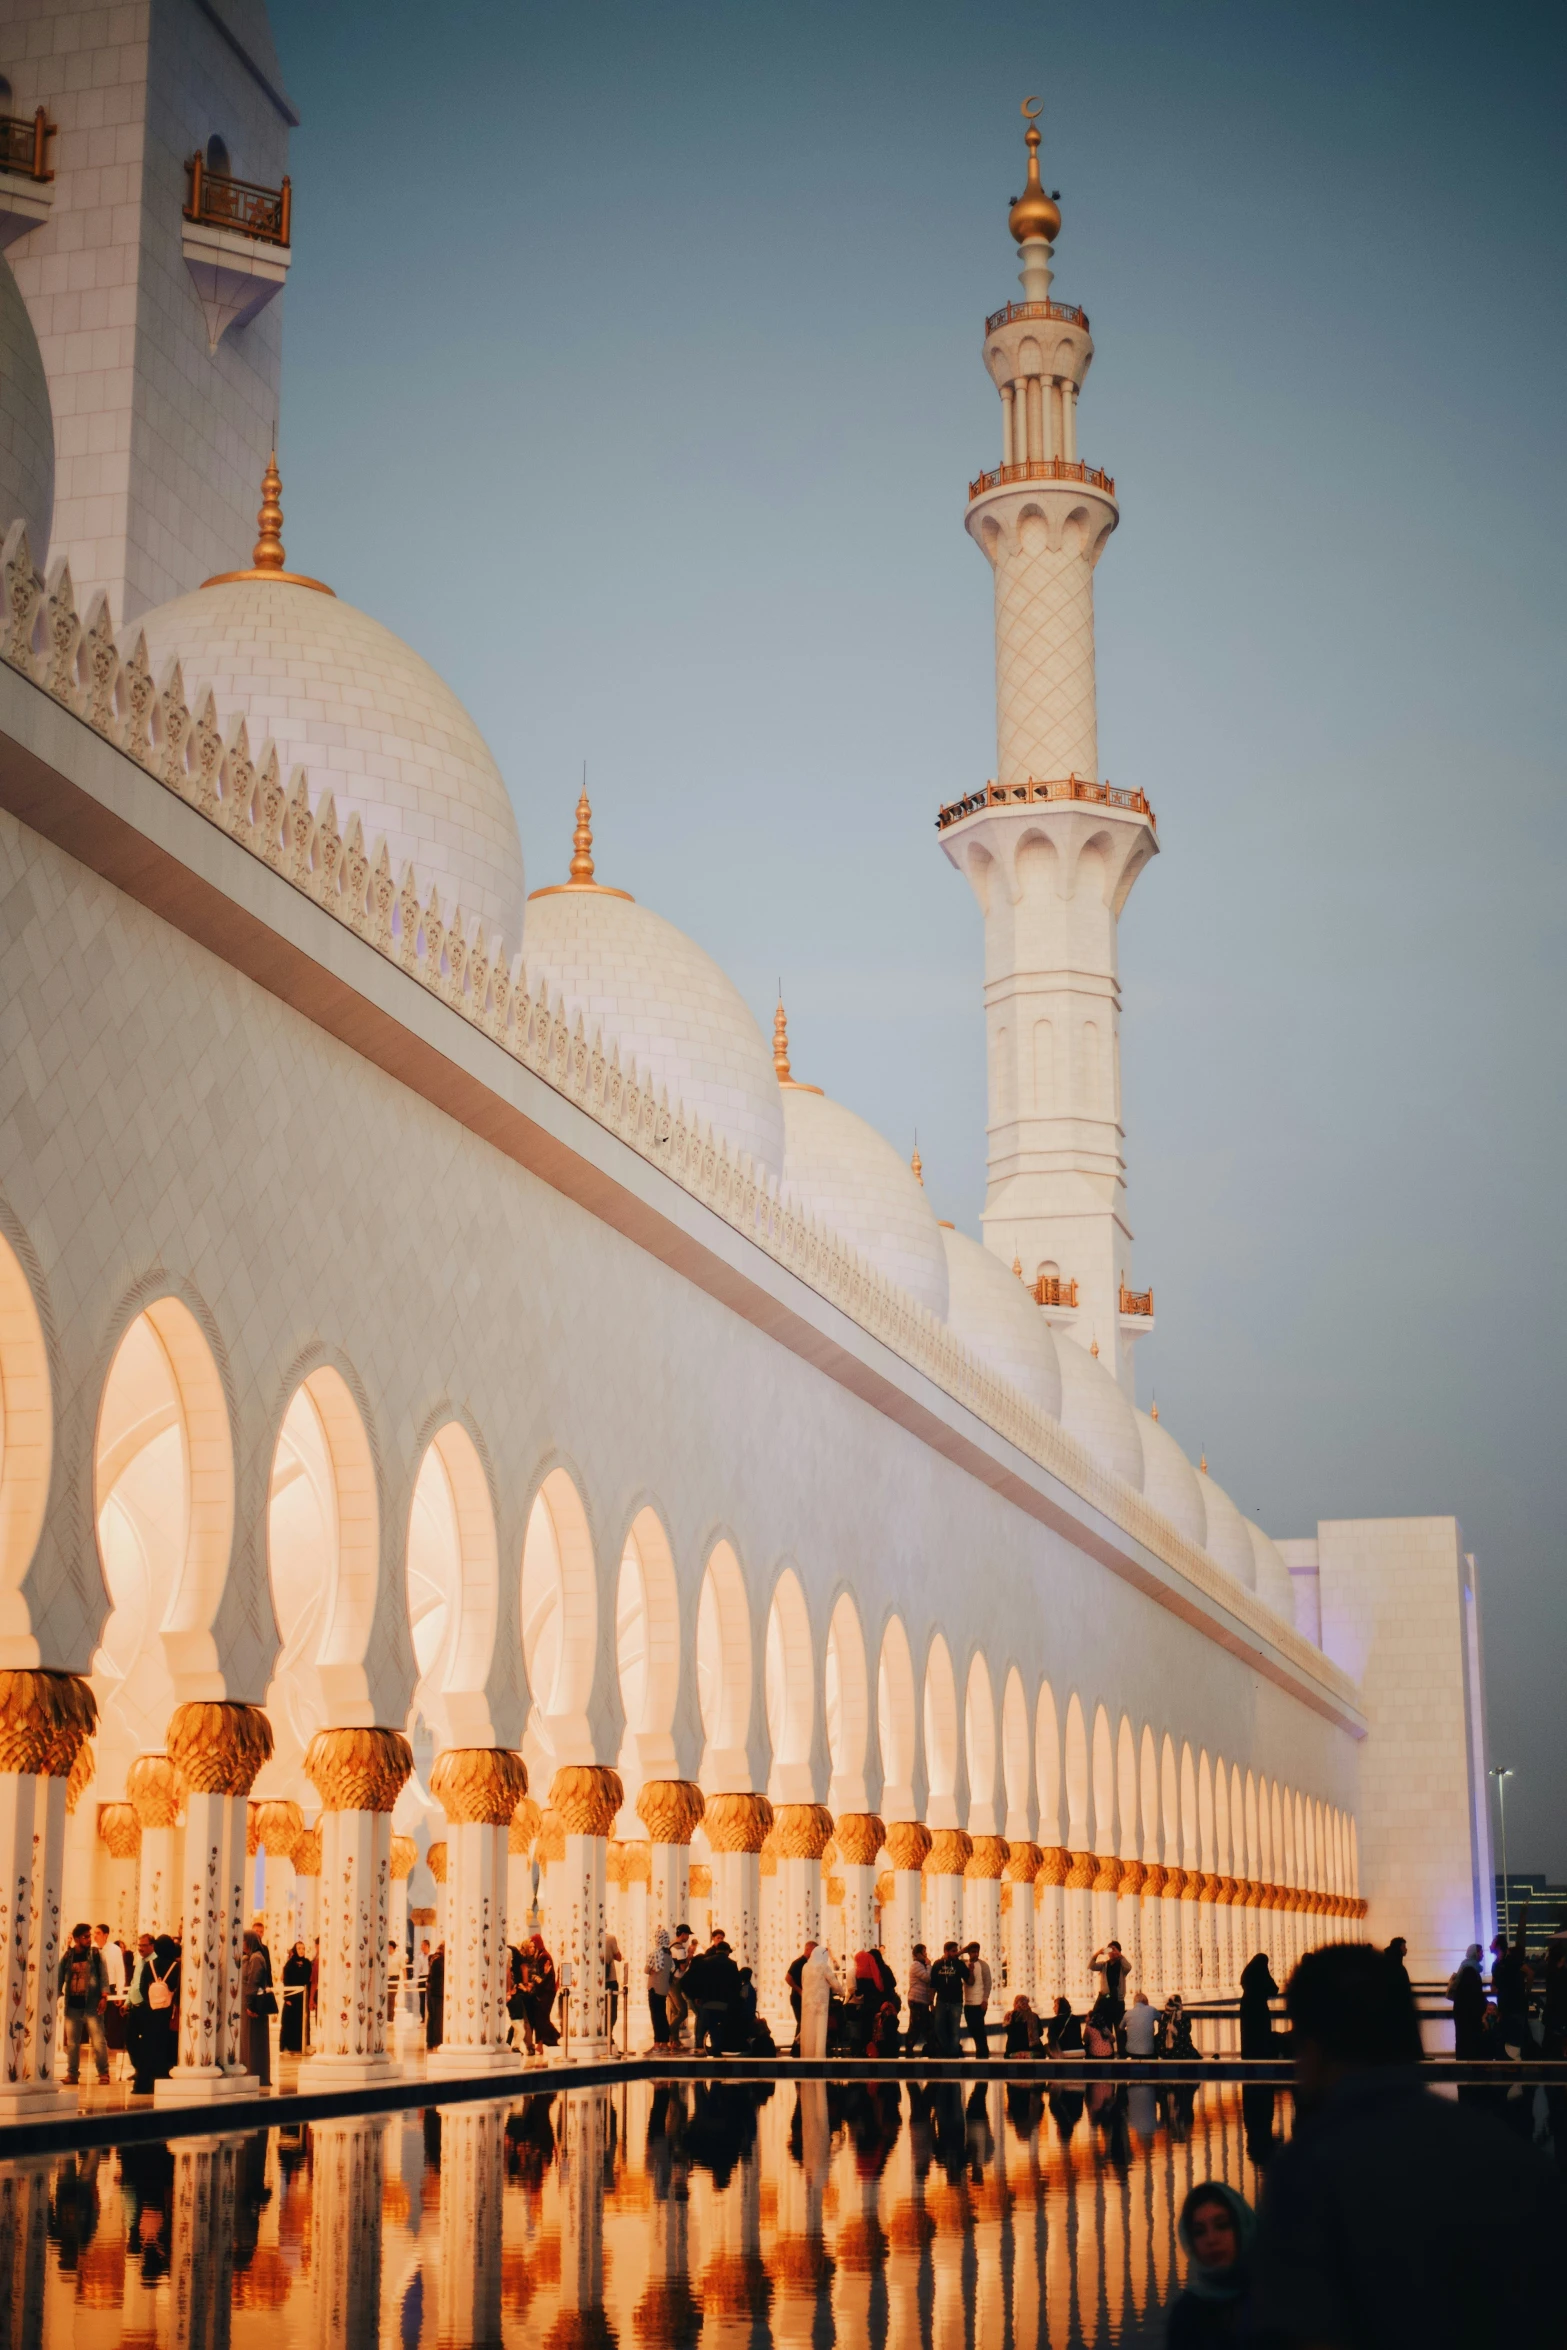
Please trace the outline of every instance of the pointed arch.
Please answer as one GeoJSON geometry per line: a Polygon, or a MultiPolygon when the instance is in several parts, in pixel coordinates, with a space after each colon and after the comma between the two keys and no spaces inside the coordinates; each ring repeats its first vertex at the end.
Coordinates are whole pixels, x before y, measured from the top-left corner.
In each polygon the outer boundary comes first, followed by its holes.
{"type": "Polygon", "coordinates": [[[616,1662],[625,1728],[618,1764],[628,1807],[645,1780],[680,1776],[673,1729],[680,1688],[680,1616],[677,1578],[667,1534],[658,1513],[648,1504],[636,1513],[623,1546],[616,1591],[616,1662]]]}
{"type": "Polygon", "coordinates": [[[1233,1875],[1244,1876],[1243,1856],[1237,1853],[1239,1822],[1238,1817],[1232,1817],[1229,1773],[1222,1755],[1217,1760],[1215,1771],[1215,1869],[1220,1876],[1233,1875]]]}
{"type": "Polygon", "coordinates": [[[764,1655],[765,1700],[772,1759],[767,1792],[774,1803],[808,1803],[815,1800],[811,1761],[814,1732],[814,1677],[809,1616],[801,1584],[792,1568],[785,1568],[778,1577],[769,1610],[764,1655]]]}
{"type": "Polygon", "coordinates": [[[1199,1867],[1199,1821],[1197,1775],[1189,1741],[1183,1741],[1180,1759],[1181,1867],[1189,1872],[1199,1867]]]}
{"type": "Polygon", "coordinates": [[[751,1791],[749,1740],[753,1671],[750,1606],[744,1576],[732,1544],[721,1538],[712,1547],[705,1567],[697,1614],[697,1690],[704,1740],[698,1780],[706,1794],[751,1791]]]}
{"type": "Polygon", "coordinates": [[[958,1719],[955,1681],[949,1652],[942,1634],[933,1635],[927,1656],[924,1686],[923,1719],[927,1779],[927,1824],[933,1828],[958,1828],[956,1800],[958,1757],[958,1719]]]}
{"type": "Polygon", "coordinates": [[[1160,1857],[1160,1784],[1158,1758],[1151,1726],[1145,1722],[1142,1732],[1140,1755],[1140,1771],[1143,1835],[1141,1859],[1148,1864],[1158,1864],[1160,1857]]]}
{"type": "Polygon", "coordinates": [[[1088,1849],[1090,1834],[1089,1809],[1090,1793],[1087,1733],[1082,1705],[1077,1692],[1072,1691],[1068,1704],[1065,1735],[1065,1786],[1068,1821],[1067,1838],[1072,1850],[1088,1849]]]}
{"type": "Polygon", "coordinates": [[[1214,1816],[1211,1760],[1204,1747],[1198,1757],[1198,1823],[1199,1865],[1206,1874],[1214,1872],[1214,1816]]]}
{"type": "Polygon", "coordinates": [[[1021,1674],[1015,1664],[1008,1672],[1003,1694],[1001,1742],[1003,1782],[1006,1806],[1003,1833],[1011,1843],[1032,1840],[1030,1793],[1031,1768],[1028,1711],[1021,1674]]]}
{"type": "Polygon", "coordinates": [[[1061,1811],[1062,1789],[1062,1744],[1056,1702],[1050,1681],[1041,1680],[1035,1714],[1035,1767],[1039,1806],[1039,1840],[1055,1850],[1061,1847],[1063,1831],[1061,1811]]]}
{"type": "Polygon", "coordinates": [[[824,1712],[831,1773],[827,1802],[830,1810],[865,1814],[870,1808],[865,1774],[869,1739],[869,1692],[865,1646],[857,1609],[850,1593],[840,1593],[829,1622],[824,1669],[824,1712]]]}
{"type": "Polygon", "coordinates": [[[408,1614],[420,1676],[414,1712],[428,1727],[436,1748],[494,1745],[487,1691],[494,1651],[499,1599],[498,1547],[488,1478],[471,1432],[455,1418],[437,1429],[426,1447],[414,1485],[406,1544],[408,1614]]]}
{"type": "Polygon", "coordinates": [[[531,1701],[523,1749],[532,1778],[547,1792],[556,1767],[596,1760],[588,1717],[596,1665],[598,1609],[596,1561],[585,1503],[569,1471],[559,1466],[545,1476],[530,1510],[520,1567],[520,1619],[524,1665],[531,1701]]]}
{"type": "Polygon", "coordinates": [[[1119,1727],[1117,1751],[1117,1786],[1120,1830],[1118,1856],[1126,1861],[1138,1859],[1138,1805],[1139,1791],[1136,1742],[1130,1719],[1123,1713],[1119,1727]]]}
{"type": "Polygon", "coordinates": [[[1115,1785],[1114,1752],[1108,1713],[1102,1703],[1096,1706],[1093,1725],[1092,1782],[1094,1817],[1092,1848],[1096,1854],[1111,1855],[1115,1854],[1115,1785]]]}
{"type": "Polygon", "coordinates": [[[993,1836],[998,1830],[995,1803],[997,1768],[997,1733],[995,1701],[989,1669],[982,1652],[976,1651],[971,1659],[964,1699],[964,1750],[969,1799],[968,1833],[993,1836]]]}
{"type": "Polygon", "coordinates": [[[917,1817],[915,1790],[918,1727],[912,1653],[901,1617],[891,1616],[884,1631],[878,1664],[877,1711],[879,1752],[883,1779],[880,1808],[886,1820],[913,1820],[917,1817]]]}
{"type": "Polygon", "coordinates": [[[267,1524],[268,1573],[280,1645],[265,1700],[276,1743],[266,1779],[296,1796],[306,1792],[299,1765],[317,1729],[370,1726],[377,1720],[366,1669],[379,1585],[380,1525],[375,1467],[361,1411],[340,1370],[322,1363],[295,1387],[282,1416],[269,1478],[267,1524]]]}

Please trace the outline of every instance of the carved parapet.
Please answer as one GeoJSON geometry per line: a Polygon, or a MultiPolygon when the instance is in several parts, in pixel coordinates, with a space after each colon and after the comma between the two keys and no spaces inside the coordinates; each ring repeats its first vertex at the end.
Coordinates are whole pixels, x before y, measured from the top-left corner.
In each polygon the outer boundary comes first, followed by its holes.
{"type": "Polygon", "coordinates": [[[412,1753],[407,1738],[397,1730],[375,1727],[322,1729],[312,1739],[303,1761],[304,1773],[315,1788],[326,1811],[390,1812],[413,1769],[412,1753]]]}
{"type": "Polygon", "coordinates": [[[184,1787],[192,1793],[213,1793],[236,1797],[247,1796],[261,1767],[273,1756],[273,1736],[270,1722],[262,1707],[227,1701],[193,1701],[176,1706],[166,1733],[166,1750],[184,1787]]]}
{"type": "Polygon", "coordinates": [[[260,1848],[270,1857],[291,1858],[295,1847],[304,1830],[303,1814],[298,1804],[290,1799],[271,1799],[249,1806],[260,1848]]]}
{"type": "Polygon", "coordinates": [[[141,1754],[131,1765],[127,1774],[127,1796],[143,1829],[166,1829],[175,1826],[179,1814],[181,1793],[178,1775],[166,1754],[141,1754]]]}
{"type": "MultiPolygon", "coordinates": [[[[296,1840],[292,1855],[296,1878],[320,1878],[323,1861],[323,1841],[321,1827],[303,1830],[296,1840]]],[[[403,1840],[411,1843],[412,1839],[403,1840]]]]}
{"type": "Polygon", "coordinates": [[[394,1832],[390,1846],[390,1875],[392,1880],[407,1882],[418,1859],[416,1839],[409,1835],[394,1832]]]}
{"type": "Polygon", "coordinates": [[[1044,1856],[1042,1848],[1032,1841],[1013,1841],[1009,1843],[1008,1858],[1002,1875],[1006,1882],[1032,1884],[1037,1875],[1044,1856]]]}
{"type": "Polygon", "coordinates": [[[931,1844],[923,1865],[925,1874],[962,1876],[973,1851],[973,1839],[961,1829],[938,1829],[931,1832],[931,1844]]]}
{"type": "Polygon", "coordinates": [[[535,1841],[535,1858],[543,1868],[564,1859],[566,1830],[561,1818],[552,1806],[542,1813],[535,1841]]]}
{"type": "Polygon", "coordinates": [[[99,1838],[114,1859],[122,1861],[136,1859],[140,1853],[141,1826],[133,1806],[123,1801],[99,1805],[97,1825],[99,1838]]]}
{"type": "Polygon", "coordinates": [[[93,1746],[89,1740],[84,1739],[79,1747],[68,1777],[66,1805],[67,1813],[74,1815],[81,1797],[94,1778],[96,1765],[93,1746]]]}
{"type": "Polygon", "coordinates": [[[713,1854],[759,1853],[774,1824],[773,1807],[765,1795],[754,1793],[726,1793],[707,1798],[702,1824],[713,1854]]]}
{"type": "Polygon", "coordinates": [[[444,1839],[429,1844],[426,1854],[426,1864],[437,1885],[443,1885],[447,1882],[448,1848],[444,1839]]]}
{"type": "Polygon", "coordinates": [[[517,1806],[528,1791],[528,1775],[521,1755],[509,1749],[483,1747],[445,1750],[436,1757],[429,1781],[431,1795],[440,1803],[450,1824],[481,1824],[509,1829],[517,1806]]]}
{"type": "Polygon", "coordinates": [[[1156,1897],[1162,1895],[1165,1889],[1168,1871],[1159,1864],[1145,1864],[1141,1890],[1144,1897],[1156,1897]]]}
{"type": "Polygon", "coordinates": [[[699,1862],[692,1862],[689,1869],[689,1893],[693,1899],[709,1899],[712,1892],[712,1873],[709,1865],[699,1862]]]}
{"type": "Polygon", "coordinates": [[[566,1834],[607,1837],[624,1802],[623,1784],[618,1773],[607,1765],[565,1765],[556,1770],[551,1786],[550,1805],[566,1834]]]}
{"type": "Polygon", "coordinates": [[[1047,1889],[1065,1887],[1070,1873],[1072,1856],[1064,1846],[1041,1847],[1041,1858],[1034,1880],[1036,1906],[1047,1889]]]}
{"type": "Polygon", "coordinates": [[[881,1817],[870,1814],[839,1814],[835,1821],[834,1839],[842,1862],[847,1865],[873,1867],[885,1840],[887,1831],[881,1817]]]}
{"type": "Polygon", "coordinates": [[[69,1673],[20,1668],[0,1671],[0,1772],[68,1777],[83,1742],[97,1726],[97,1706],[92,1690],[85,1678],[69,1673]]]}
{"type": "Polygon", "coordinates": [[[1098,1867],[1097,1859],[1091,1852],[1075,1851],[1070,1854],[1070,1865],[1065,1880],[1066,1888],[1074,1890],[1090,1890],[1094,1885],[1098,1867]]]}
{"type": "Polygon", "coordinates": [[[963,1872],[966,1878],[975,1881],[998,1881],[1002,1878],[1010,1856],[1010,1847],[1005,1839],[997,1836],[980,1836],[973,1839],[971,1852],[963,1872]]]}
{"type": "Polygon", "coordinates": [[[922,1822],[896,1821],[886,1827],[884,1842],[892,1869],[907,1872],[921,1869],[931,1848],[931,1832],[922,1822]]]}
{"type": "Polygon", "coordinates": [[[653,1842],[677,1846],[689,1846],[693,1829],[704,1816],[705,1805],[702,1789],[694,1782],[679,1780],[652,1780],[644,1782],[635,1800],[635,1811],[653,1842]]]}
{"type": "Polygon", "coordinates": [[[1135,1860],[1121,1861],[1118,1893],[1122,1896],[1140,1894],[1145,1888],[1146,1870],[1144,1864],[1135,1860]]]}
{"type": "Polygon", "coordinates": [[[538,1803],[529,1795],[524,1795],[515,1807],[508,1830],[508,1854],[525,1857],[533,1848],[544,1815],[538,1803]]]}
{"type": "Polygon", "coordinates": [[[778,1839],[777,1848],[780,1858],[819,1860],[833,1833],[834,1823],[832,1815],[824,1806],[816,1804],[790,1804],[777,1807],[774,1831],[778,1839]]]}

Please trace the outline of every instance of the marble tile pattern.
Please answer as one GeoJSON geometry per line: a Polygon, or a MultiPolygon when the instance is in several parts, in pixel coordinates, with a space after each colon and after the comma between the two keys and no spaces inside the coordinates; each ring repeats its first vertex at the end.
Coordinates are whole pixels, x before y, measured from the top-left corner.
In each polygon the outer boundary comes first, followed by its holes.
{"type": "Polygon", "coordinates": [[[46,560],[54,503],[54,433],[43,361],[29,315],[8,263],[0,258],[0,515],[24,517],[40,563],[46,560]]]}

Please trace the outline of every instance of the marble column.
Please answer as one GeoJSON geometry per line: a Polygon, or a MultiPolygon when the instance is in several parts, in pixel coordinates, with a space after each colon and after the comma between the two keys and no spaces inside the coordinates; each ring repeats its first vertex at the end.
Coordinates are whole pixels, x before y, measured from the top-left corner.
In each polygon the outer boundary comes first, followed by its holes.
{"type": "Polygon", "coordinates": [[[703,1823],[712,1856],[715,1913],[726,1930],[738,1966],[750,1966],[754,1977],[761,1961],[760,1851],[764,1840],[774,1823],[773,1807],[765,1796],[748,1792],[732,1792],[707,1798],[703,1823]]]}
{"type": "Polygon", "coordinates": [[[602,2055],[608,2046],[608,2013],[604,1979],[605,1857],[609,1833],[625,1799],[623,1784],[616,1770],[601,1764],[577,1764],[558,1767],[551,1786],[551,1808],[556,1812],[565,1841],[559,1892],[552,1891],[558,1946],[555,1952],[557,1971],[569,1966],[570,2014],[572,2045],[584,2055],[602,2055]]]}
{"type": "Polygon", "coordinates": [[[391,1900],[388,1949],[391,1973],[390,1996],[393,2053],[400,2061],[424,2047],[424,2020],[420,2012],[417,1984],[409,1950],[411,1920],[408,1902],[409,1880],[419,1858],[416,1838],[393,1830],[390,1853],[390,1884],[391,1900]]]}
{"type": "Polygon", "coordinates": [[[758,1898],[760,1918],[760,1961],[756,1979],[760,2010],[782,2046],[787,2048],[794,2031],[784,1973],[791,1960],[783,1957],[782,1889],[779,1871],[778,1832],[775,1813],[774,1822],[765,1835],[758,1856],[758,1898]]]}
{"type": "MultiPolygon", "coordinates": [[[[1101,1855],[1096,1858],[1092,1889],[1091,1930],[1093,1950],[1101,1949],[1112,1939],[1118,1939],[1118,1896],[1122,1863],[1114,1855],[1101,1855]]],[[[1090,1976],[1090,1985],[1095,1992],[1103,1985],[1100,1977],[1090,1976]]]]}
{"type": "Polygon", "coordinates": [[[1200,1894],[1203,1879],[1201,1870],[1184,1868],[1181,1872],[1180,1906],[1181,1994],[1187,2003],[1202,1996],[1204,1987],[1201,1929],[1202,1924],[1200,1894]]]}
{"type": "Polygon", "coordinates": [[[630,1973],[628,1998],[631,2004],[628,2032],[628,2046],[652,2029],[647,2002],[646,1962],[652,1939],[649,1921],[651,1864],[649,1845],[639,1840],[623,1845],[621,1866],[622,1886],[621,1912],[624,1923],[622,1946],[630,1973]]]}
{"type": "Polygon", "coordinates": [[[785,1971],[808,1942],[822,1940],[821,1856],[833,1834],[833,1816],[820,1804],[797,1803],[777,1806],[774,1831],[778,1840],[780,1916],[785,1971]]]}
{"type": "Polygon", "coordinates": [[[924,1938],[921,1897],[923,1863],[931,1847],[931,1832],[921,1822],[896,1820],[887,1826],[884,1839],[892,1878],[892,1899],[882,1921],[883,1948],[906,2002],[913,1945],[924,1938]]]}
{"type": "Polygon", "coordinates": [[[104,1912],[116,1935],[133,1948],[137,1939],[139,1861],[142,1831],[134,1809],[127,1801],[97,1805],[97,1838],[107,1856],[104,1899],[88,1905],[92,1913],[104,1912]]]}
{"type": "Polygon", "coordinates": [[[391,1877],[392,1809],[413,1768],[409,1742],[400,1732],[378,1726],[324,1729],[314,1737],[304,1759],[303,1770],[320,1797],[321,1876],[317,2017],[311,2055],[300,2066],[300,2089],[370,2086],[401,2076],[387,2049],[387,1961],[391,1877]]]}
{"type": "Polygon", "coordinates": [[[72,1674],[20,1669],[0,1671],[0,1993],[4,2019],[4,2048],[0,2066],[0,2119],[16,2121],[32,2113],[58,2112],[76,2093],[61,2090],[56,2079],[56,2017],[62,1936],[60,1905],[63,1878],[67,1784],[81,1746],[96,1724],[96,1704],[87,1681],[72,1674]]]}
{"type": "Polygon", "coordinates": [[[1031,1841],[1011,1841],[1003,1882],[1010,1887],[1010,1904],[1004,1923],[1007,2007],[1021,1993],[1037,2006],[1037,1976],[1034,1885],[1044,1858],[1042,1847],[1031,1841]]]}
{"type": "Polygon", "coordinates": [[[1055,1999],[1067,1991],[1069,1979],[1066,1952],[1066,1883],[1073,1857],[1065,1847],[1050,1845],[1042,1847],[1042,1857],[1034,1880],[1036,1989],[1035,2006],[1045,2017],[1053,2013],[1055,1999]]]}
{"type": "Polygon", "coordinates": [[[298,1934],[293,1851],[306,1825],[299,1805],[291,1799],[268,1799],[251,1805],[256,1837],[264,1859],[263,1937],[278,1976],[298,1934]]]}
{"type": "Polygon", "coordinates": [[[1186,1873],[1177,1866],[1165,1864],[1160,1895],[1163,1906],[1160,1929],[1164,1995],[1165,2001],[1178,1993],[1184,1997],[1186,1989],[1183,1952],[1183,1892],[1186,1873]]]}
{"type": "Polygon", "coordinates": [[[243,2069],[240,2051],[240,1944],[249,1910],[245,1901],[247,1796],[257,1774],[272,1753],[272,1727],[262,1707],[226,1701],[193,1701],[176,1706],[166,1734],[166,1750],[186,1791],[179,2053],[173,2073],[154,2084],[155,2103],[203,2102],[256,2094],[260,2083],[243,2069]]]}
{"type": "Polygon", "coordinates": [[[509,2019],[506,2010],[508,1959],[506,1904],[509,1829],[519,1801],[527,1792],[527,1771],[519,1754],[500,1748],[448,1749],[437,1756],[430,1778],[430,1790],[447,1817],[446,1912],[442,2045],[428,2055],[427,2070],[433,2078],[516,2070],[523,2058],[508,2042],[509,2019]]]}
{"type": "Polygon", "coordinates": [[[992,1976],[992,2006],[999,2004],[1004,1978],[1000,1907],[1001,1879],[1011,1852],[1006,1839],[986,1834],[973,1837],[972,1851],[964,1869],[964,1929],[962,1943],[978,1941],[992,1976]]]}
{"type": "Polygon", "coordinates": [[[314,2122],[310,2126],[311,2162],[310,2289],[314,2314],[313,2341],[318,2350],[359,2350],[380,2340],[382,2202],[385,2180],[385,2149],[389,2115],[314,2122]]]}
{"type": "Polygon", "coordinates": [[[877,1814],[841,1813],[836,1818],[833,1837],[838,1853],[838,1873],[843,1883],[841,1961],[851,1972],[858,1953],[875,1945],[874,1921],[876,1860],[886,1838],[885,1824],[877,1814]]]}
{"type": "Polygon", "coordinates": [[[181,1888],[177,1857],[180,1788],[173,1766],[165,1753],[138,1756],[127,1772],[127,1796],[141,1829],[137,1914],[137,1931],[155,1936],[174,1933],[179,1925],[181,1888]]]}
{"type": "Polygon", "coordinates": [[[964,1871],[972,1855],[973,1839],[964,1831],[954,1828],[933,1828],[931,1848],[925,1862],[922,1900],[928,1956],[933,1963],[939,1958],[946,1940],[962,1943],[964,1936],[964,1871]]]}
{"type": "MultiPolygon", "coordinates": [[[[446,2105],[441,2115],[440,2210],[439,2343],[485,2350],[501,2343],[501,2277],[506,2103],[446,2105]]],[[[505,1753],[499,1750],[454,1750],[505,1753]]]]}
{"type": "Polygon", "coordinates": [[[1076,2007],[1092,1995],[1095,1982],[1089,1962],[1096,1945],[1094,1933],[1093,1890],[1099,1866],[1093,1853],[1076,1849],[1070,1853],[1070,1865],[1065,1882],[1065,1946],[1066,1979],[1061,1987],[1076,2007]]]}
{"type": "Polygon", "coordinates": [[[712,1909],[712,1872],[709,1864],[693,1856],[688,1869],[687,1918],[693,1935],[701,1947],[707,1946],[715,1922],[712,1909]]]}
{"type": "Polygon", "coordinates": [[[688,1921],[690,1906],[690,1844],[693,1829],[703,1817],[704,1799],[698,1784],[682,1780],[646,1780],[635,1798],[634,1811],[649,1833],[649,1887],[646,1935],[654,1940],[661,1926],[673,1934],[678,1924],[688,1921]]]}
{"type": "Polygon", "coordinates": [[[1205,1871],[1202,1876],[1199,1894],[1199,1929],[1202,1953],[1202,1981],[1204,1998],[1214,1998],[1219,1992],[1219,1975],[1216,1920],[1217,1914],[1216,1899],[1220,1880],[1213,1871],[1205,1871]]]}
{"type": "Polygon", "coordinates": [[[434,1940],[431,1950],[444,1947],[447,1930],[447,1905],[448,1843],[443,1838],[432,1841],[427,1847],[425,1861],[436,1887],[436,1903],[434,1917],[434,1940]]]}

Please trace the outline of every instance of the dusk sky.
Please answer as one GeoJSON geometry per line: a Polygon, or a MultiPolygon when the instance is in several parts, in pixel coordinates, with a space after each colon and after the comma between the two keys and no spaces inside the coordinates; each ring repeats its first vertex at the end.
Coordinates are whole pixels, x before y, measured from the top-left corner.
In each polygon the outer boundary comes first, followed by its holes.
{"type": "Polygon", "coordinates": [[[977,1235],[986,1164],[980,917],[934,834],[936,808],[995,772],[990,573],[961,528],[967,478],[999,457],[1000,407],[979,359],[984,317],[1017,290],[1005,209],[1024,176],[1019,99],[1042,93],[1045,183],[1062,191],[1054,293],[1090,311],[1097,356],[1079,408],[1080,452],[1116,476],[1123,517],[1096,576],[1103,771],[1153,800],[1162,848],[1122,919],[1123,1089],[1137,1278],[1155,1286],[1158,1330],[1140,1354],[1140,1397],[1275,1536],[1341,1516],[1456,1513],[1480,1565],[1493,1761],[1507,1762],[1510,1864],[1567,1873],[1561,1730],[1567,1641],[1563,1005],[1564,548],[1564,14],[1541,7],[1151,5],[447,5],[270,0],[298,130],[281,435],[289,557],[407,637],[466,699],[510,783],[533,884],[564,876],[581,761],[588,761],[601,873],[687,930],[732,974],[765,1024],[782,977],[797,1069],[921,1155],[936,1210],[977,1235]]]}

